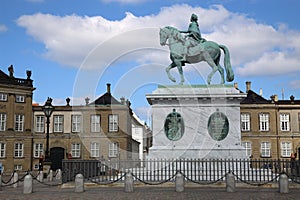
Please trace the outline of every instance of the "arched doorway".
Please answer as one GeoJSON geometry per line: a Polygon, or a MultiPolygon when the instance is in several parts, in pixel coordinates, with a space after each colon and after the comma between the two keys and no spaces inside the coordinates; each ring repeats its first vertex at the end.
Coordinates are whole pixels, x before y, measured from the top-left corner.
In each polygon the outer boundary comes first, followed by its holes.
{"type": "Polygon", "coordinates": [[[54,147],[50,149],[50,158],[52,163],[51,165],[51,169],[55,171],[55,170],[63,168],[62,167],[62,161],[64,158],[65,151],[64,148],[60,147],[54,147]]]}

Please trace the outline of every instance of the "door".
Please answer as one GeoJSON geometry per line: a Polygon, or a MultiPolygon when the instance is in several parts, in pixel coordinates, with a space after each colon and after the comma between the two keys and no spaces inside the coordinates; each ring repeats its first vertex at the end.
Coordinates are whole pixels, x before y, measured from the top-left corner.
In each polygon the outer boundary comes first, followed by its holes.
{"type": "Polygon", "coordinates": [[[51,169],[54,171],[58,169],[61,169],[62,167],[62,161],[64,158],[64,148],[60,147],[54,147],[50,149],[50,158],[52,163],[51,165],[51,169]]]}

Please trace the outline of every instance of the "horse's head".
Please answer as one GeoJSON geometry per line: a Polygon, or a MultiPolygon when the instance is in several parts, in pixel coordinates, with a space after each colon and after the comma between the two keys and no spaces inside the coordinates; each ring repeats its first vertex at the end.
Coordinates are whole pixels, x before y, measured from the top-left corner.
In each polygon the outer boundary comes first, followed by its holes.
{"type": "Polygon", "coordinates": [[[160,43],[162,46],[166,45],[166,43],[168,39],[168,31],[167,27],[163,27],[165,28],[161,28],[160,31],[159,36],[160,34],[160,43]]]}
{"type": "Polygon", "coordinates": [[[166,45],[166,43],[169,38],[171,39],[171,38],[175,40],[176,41],[180,42],[184,42],[185,40],[180,33],[180,31],[179,31],[175,28],[170,26],[166,26],[166,27],[160,29],[160,44],[162,45],[166,45]]]}

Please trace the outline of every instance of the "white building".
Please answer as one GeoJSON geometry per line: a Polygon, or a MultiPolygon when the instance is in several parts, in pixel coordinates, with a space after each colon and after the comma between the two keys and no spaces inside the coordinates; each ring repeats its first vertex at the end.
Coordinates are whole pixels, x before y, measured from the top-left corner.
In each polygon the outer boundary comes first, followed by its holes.
{"type": "Polygon", "coordinates": [[[152,132],[146,124],[134,113],[133,112],[132,119],[132,136],[133,140],[135,140],[139,142],[139,158],[140,160],[144,160],[150,146],[151,148],[152,144],[152,132]]]}

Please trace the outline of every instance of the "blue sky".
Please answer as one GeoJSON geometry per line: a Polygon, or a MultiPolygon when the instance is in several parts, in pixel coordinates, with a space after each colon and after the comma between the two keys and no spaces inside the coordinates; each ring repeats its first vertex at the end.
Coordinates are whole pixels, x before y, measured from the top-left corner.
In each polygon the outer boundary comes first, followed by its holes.
{"type": "MultiPolygon", "coordinates": [[[[200,29],[203,37],[227,46],[231,54],[231,61],[235,75],[234,82],[238,82],[240,90],[245,90],[245,81],[251,81],[253,90],[257,92],[262,88],[264,97],[268,99],[271,95],[276,94],[282,99],[282,89],[284,89],[284,98],[288,99],[291,94],[300,100],[300,30],[299,15],[300,1],[296,0],[185,0],[87,0],[0,0],[0,69],[7,73],[7,66],[14,65],[15,77],[26,77],[26,70],[32,70],[32,77],[36,89],[34,93],[34,101],[43,104],[49,95],[57,106],[65,103],[65,98],[70,97],[74,105],[84,104],[84,100],[87,96],[92,100],[106,92],[106,83],[112,83],[112,94],[117,98],[124,96],[132,102],[132,108],[142,119],[147,120],[149,106],[144,95],[150,93],[160,84],[173,84],[166,78],[165,67],[170,64],[168,48],[160,46],[158,33],[159,28],[170,25],[182,30],[188,29],[190,15],[194,13],[198,14],[200,29]]],[[[187,84],[205,84],[205,79],[210,70],[209,66],[205,63],[187,65],[184,69],[187,84]]],[[[215,74],[213,83],[219,83],[219,75],[215,74]]],[[[178,71],[172,70],[173,75],[178,79],[178,71]]]]}

